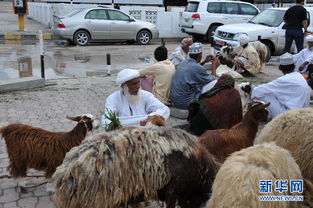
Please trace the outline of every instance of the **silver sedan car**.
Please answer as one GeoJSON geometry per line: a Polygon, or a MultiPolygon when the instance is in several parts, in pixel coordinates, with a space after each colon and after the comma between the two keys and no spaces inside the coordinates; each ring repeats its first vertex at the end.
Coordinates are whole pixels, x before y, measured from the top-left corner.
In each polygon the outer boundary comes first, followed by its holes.
{"type": "Polygon", "coordinates": [[[121,11],[116,9],[110,8],[97,7],[95,8],[90,8],[77,10],[63,17],[54,17],[54,34],[58,35],[65,39],[72,41],[78,45],[85,46],[91,41],[111,40],[114,41],[136,41],[140,44],[145,45],[149,43],[152,38],[158,38],[159,32],[155,25],[151,23],[137,20],[121,11]]]}

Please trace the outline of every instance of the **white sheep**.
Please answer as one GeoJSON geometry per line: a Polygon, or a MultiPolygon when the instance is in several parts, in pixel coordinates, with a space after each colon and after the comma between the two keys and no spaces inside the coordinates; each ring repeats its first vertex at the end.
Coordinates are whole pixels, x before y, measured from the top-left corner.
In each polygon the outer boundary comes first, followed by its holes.
{"type": "Polygon", "coordinates": [[[272,193],[260,193],[260,180],[271,180],[273,185],[275,184],[275,180],[288,180],[288,185],[291,179],[302,179],[300,169],[288,151],[272,143],[266,143],[253,146],[234,153],[226,159],[217,174],[213,184],[211,197],[207,204],[206,208],[281,208],[302,207],[302,202],[274,201],[260,201],[258,196],[269,195],[303,195],[300,193],[290,193],[290,189],[286,192],[282,192],[282,193],[275,191],[275,186],[272,186],[272,193]]]}
{"type": "Polygon", "coordinates": [[[303,109],[294,109],[286,112],[276,117],[263,128],[259,136],[256,138],[255,143],[258,144],[265,142],[274,142],[278,145],[290,151],[295,160],[299,166],[302,173],[303,177],[309,180],[313,183],[313,130],[312,126],[313,122],[313,108],[305,108],[303,109]]]}

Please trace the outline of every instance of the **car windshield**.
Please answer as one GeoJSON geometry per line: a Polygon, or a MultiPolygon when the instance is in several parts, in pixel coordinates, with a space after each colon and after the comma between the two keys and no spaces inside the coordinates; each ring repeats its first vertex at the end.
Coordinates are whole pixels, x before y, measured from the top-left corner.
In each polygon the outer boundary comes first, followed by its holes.
{"type": "Polygon", "coordinates": [[[77,10],[76,10],[72,12],[70,12],[70,13],[65,15],[65,17],[71,17],[75,15],[85,9],[79,9],[77,10]]]}
{"type": "Polygon", "coordinates": [[[265,10],[253,18],[249,21],[251,23],[265,25],[271,27],[276,27],[280,25],[283,20],[284,15],[286,11],[284,10],[266,9],[268,10],[265,10]]]}
{"type": "Polygon", "coordinates": [[[200,2],[188,2],[188,3],[185,9],[185,12],[197,12],[198,7],[199,3],[200,2]]]}

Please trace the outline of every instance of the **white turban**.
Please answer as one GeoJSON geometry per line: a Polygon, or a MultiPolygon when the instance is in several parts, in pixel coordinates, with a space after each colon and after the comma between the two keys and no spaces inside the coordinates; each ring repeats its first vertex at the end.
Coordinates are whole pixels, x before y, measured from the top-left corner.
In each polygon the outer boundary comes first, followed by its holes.
{"type": "Polygon", "coordinates": [[[138,71],[133,69],[129,69],[127,68],[119,72],[116,79],[116,83],[119,85],[121,85],[126,82],[135,78],[141,77],[140,76],[140,75],[138,71]]]}
{"type": "Polygon", "coordinates": [[[241,34],[239,37],[238,42],[239,40],[240,46],[246,45],[245,44],[249,43],[249,39],[250,40],[248,36],[245,34],[241,34]]]}
{"type": "Polygon", "coordinates": [[[313,42],[313,35],[307,35],[306,37],[306,41],[309,42],[313,42]]]}
{"type": "Polygon", "coordinates": [[[287,52],[285,53],[284,54],[280,56],[280,65],[289,65],[294,64],[294,60],[293,55],[287,52]]]}
{"type": "Polygon", "coordinates": [[[192,44],[189,48],[189,54],[198,54],[202,53],[202,43],[198,42],[196,42],[192,44]]]}

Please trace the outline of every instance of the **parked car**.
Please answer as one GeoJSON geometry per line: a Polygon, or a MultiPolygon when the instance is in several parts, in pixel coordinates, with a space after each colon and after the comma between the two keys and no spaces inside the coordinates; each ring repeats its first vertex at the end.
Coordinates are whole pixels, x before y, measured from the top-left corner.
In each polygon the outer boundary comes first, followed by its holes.
{"type": "Polygon", "coordinates": [[[54,22],[54,33],[61,36],[63,38],[74,42],[75,44],[83,46],[87,45],[91,41],[109,40],[118,41],[122,40],[125,41],[136,41],[140,44],[145,45],[149,43],[152,38],[158,38],[159,33],[155,24],[138,20],[119,10],[111,8],[95,7],[97,8],[90,8],[77,10],[63,17],[55,17],[54,22]]]}
{"type": "Polygon", "coordinates": [[[204,38],[210,40],[218,26],[235,23],[246,22],[260,12],[258,8],[253,5],[249,3],[238,1],[214,0],[189,0],[184,12],[183,11],[179,26],[182,32],[189,34],[196,38],[204,38]]]}
{"type": "MultiPolygon", "coordinates": [[[[238,38],[242,34],[247,34],[251,41],[259,40],[267,46],[269,55],[281,55],[285,42],[285,29],[283,29],[284,24],[283,18],[285,13],[288,8],[270,8],[265,10],[246,23],[235,24],[222,26],[218,27],[214,36],[214,48],[218,49],[222,46],[226,45],[239,46],[238,38]]],[[[313,7],[306,7],[308,20],[308,30],[313,32],[313,26],[311,22],[309,17],[313,15],[313,7]]],[[[295,50],[294,44],[292,50],[295,50]]]]}

